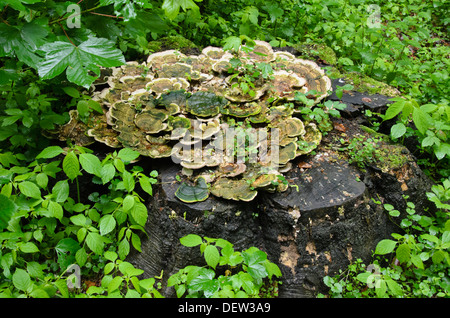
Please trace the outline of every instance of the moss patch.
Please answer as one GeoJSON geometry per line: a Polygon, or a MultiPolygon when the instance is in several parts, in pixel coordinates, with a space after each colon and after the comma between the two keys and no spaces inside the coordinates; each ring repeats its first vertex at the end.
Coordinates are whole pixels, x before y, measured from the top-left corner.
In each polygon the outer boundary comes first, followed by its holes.
{"type": "Polygon", "coordinates": [[[331,48],[324,44],[306,43],[298,43],[292,46],[306,59],[315,59],[319,58],[321,60],[325,63],[331,65],[336,65],[337,59],[335,52],[331,48]]]}
{"type": "Polygon", "coordinates": [[[157,52],[167,50],[180,50],[181,52],[186,51],[198,49],[198,46],[191,41],[179,35],[171,36],[164,37],[158,40],[149,42],[147,48],[152,52],[157,52]]]}

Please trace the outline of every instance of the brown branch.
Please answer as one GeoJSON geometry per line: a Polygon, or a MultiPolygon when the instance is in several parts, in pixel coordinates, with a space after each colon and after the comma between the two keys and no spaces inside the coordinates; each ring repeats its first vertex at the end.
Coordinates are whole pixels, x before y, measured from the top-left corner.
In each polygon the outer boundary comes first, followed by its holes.
{"type": "Polygon", "coordinates": [[[64,33],[71,43],[72,45],[76,47],[76,46],[72,41],[66,32],[64,28],[60,22],[58,20],[58,23],[62,29],[64,33]]]}
{"type": "Polygon", "coordinates": [[[102,16],[110,17],[114,18],[118,18],[123,19],[123,17],[119,17],[111,15],[105,14],[94,12],[89,12],[89,13],[102,16]]]}

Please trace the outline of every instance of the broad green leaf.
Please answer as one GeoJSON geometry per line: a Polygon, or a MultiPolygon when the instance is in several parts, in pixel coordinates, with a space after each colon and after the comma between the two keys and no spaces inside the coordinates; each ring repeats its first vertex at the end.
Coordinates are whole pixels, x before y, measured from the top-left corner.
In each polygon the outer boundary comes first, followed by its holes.
{"type": "Polygon", "coordinates": [[[2,194],[0,194],[0,230],[1,230],[5,229],[8,225],[9,221],[16,210],[16,206],[13,201],[12,201],[6,196],[2,194]]]}
{"type": "Polygon", "coordinates": [[[55,249],[57,252],[58,253],[63,253],[70,252],[74,253],[80,249],[81,247],[79,243],[73,239],[71,238],[63,238],[65,239],[61,239],[55,247],[55,249]]]}
{"type": "Polygon", "coordinates": [[[49,146],[42,150],[36,157],[36,159],[44,158],[46,159],[53,158],[59,155],[65,151],[60,147],[58,146],[49,146]]]}
{"type": "Polygon", "coordinates": [[[140,153],[136,151],[129,148],[122,148],[118,153],[117,157],[121,159],[125,162],[130,162],[137,159],[140,155],[140,153]]]}
{"type": "Polygon", "coordinates": [[[59,180],[52,189],[52,195],[56,202],[57,202],[61,203],[66,201],[69,195],[69,187],[68,180],[59,180]]]}
{"type": "Polygon", "coordinates": [[[130,245],[126,238],[127,237],[124,237],[119,244],[118,249],[119,258],[122,260],[124,260],[128,255],[130,251],[130,245]]]}
{"type": "Polygon", "coordinates": [[[70,220],[76,225],[81,226],[85,226],[86,224],[87,219],[86,218],[83,214],[77,214],[71,217],[70,216],[70,220]]]}
{"type": "Polygon", "coordinates": [[[43,45],[40,50],[45,52],[45,58],[38,66],[38,73],[42,79],[50,79],[55,77],[65,71],[68,80],[78,85],[88,88],[99,75],[99,70],[98,65],[105,67],[112,67],[121,65],[125,63],[124,57],[119,49],[114,48],[114,42],[108,40],[103,38],[90,37],[89,39],[77,46],[67,42],[57,41],[43,45]],[[88,74],[93,71],[96,75],[95,77],[88,74]]]}
{"type": "Polygon", "coordinates": [[[83,248],[78,249],[75,255],[75,259],[79,266],[84,266],[87,260],[88,256],[85,249],[84,250],[84,246],[83,248]]]}
{"type": "Polygon", "coordinates": [[[116,170],[113,164],[109,163],[108,163],[101,167],[101,176],[103,184],[105,184],[112,180],[114,178],[116,170]]]}
{"type": "Polygon", "coordinates": [[[39,250],[37,246],[34,243],[30,242],[26,242],[19,247],[22,252],[27,253],[34,253],[39,252],[39,250]]]}
{"type": "Polygon", "coordinates": [[[63,161],[63,170],[69,179],[74,180],[79,174],[80,176],[80,167],[79,162],[77,157],[73,151],[70,151],[65,157],[63,161]]]}
{"type": "Polygon", "coordinates": [[[198,276],[193,279],[189,284],[189,288],[194,291],[198,291],[202,290],[206,298],[210,298],[220,287],[219,281],[215,279],[215,272],[211,269],[202,268],[198,272],[198,276]]]}
{"type": "Polygon", "coordinates": [[[199,245],[203,243],[203,241],[201,237],[195,234],[189,234],[181,238],[180,239],[180,243],[185,246],[190,247],[198,246],[199,245]]]}
{"type": "Polygon", "coordinates": [[[85,241],[88,247],[95,253],[99,255],[101,255],[103,251],[104,243],[103,239],[98,233],[90,232],[89,232],[86,237],[86,241],[85,241]]]}
{"type": "Polygon", "coordinates": [[[412,117],[415,125],[419,131],[424,135],[430,126],[431,121],[432,123],[432,119],[429,114],[426,113],[419,108],[414,108],[412,117]]]}
{"type": "Polygon", "coordinates": [[[148,211],[146,207],[143,203],[139,202],[135,202],[135,203],[129,212],[134,221],[139,225],[144,226],[145,226],[148,216],[148,211]]]}
{"type": "Polygon", "coordinates": [[[384,120],[388,120],[393,118],[397,115],[402,111],[406,101],[404,100],[400,101],[398,101],[394,103],[389,105],[387,110],[383,118],[384,120]]]}
{"type": "Polygon", "coordinates": [[[122,205],[123,203],[123,208],[126,213],[128,211],[134,206],[135,202],[134,196],[130,195],[127,195],[124,199],[122,205]]]}
{"type": "Polygon", "coordinates": [[[108,285],[108,293],[110,293],[116,290],[120,287],[122,283],[124,278],[121,276],[115,276],[110,282],[108,285]]]}
{"type": "Polygon", "coordinates": [[[205,249],[204,254],[205,260],[207,264],[211,267],[215,269],[219,261],[220,257],[220,255],[218,249],[213,245],[208,245],[205,249]]]}
{"type": "Polygon", "coordinates": [[[116,225],[116,221],[114,217],[110,214],[107,214],[101,218],[99,223],[100,231],[100,235],[105,235],[113,231],[116,225]]]}
{"type": "Polygon", "coordinates": [[[21,61],[34,68],[35,68],[41,63],[41,58],[35,54],[37,48],[46,42],[44,39],[47,36],[48,32],[46,28],[34,22],[30,22],[19,26],[10,26],[5,23],[0,25],[0,46],[8,56],[16,56],[21,61]]]}
{"type": "Polygon", "coordinates": [[[134,179],[131,173],[127,171],[124,171],[122,175],[123,179],[124,188],[129,192],[133,191],[134,189],[135,184],[134,183],[134,179]]]}
{"type": "Polygon", "coordinates": [[[382,255],[391,253],[394,249],[397,243],[397,242],[392,240],[386,239],[379,241],[378,243],[375,250],[375,254],[382,255]]]}
{"type": "Polygon", "coordinates": [[[139,179],[139,182],[142,189],[143,190],[151,196],[152,196],[152,187],[150,183],[149,178],[145,176],[141,176],[139,179]]]}
{"type": "Polygon", "coordinates": [[[162,8],[164,11],[166,16],[171,20],[175,19],[177,16],[181,8],[185,11],[188,9],[199,10],[198,6],[195,4],[193,0],[164,0],[163,5],[162,3],[162,8]]]}
{"type": "Polygon", "coordinates": [[[81,165],[85,171],[91,174],[93,174],[99,177],[102,177],[101,170],[102,170],[102,166],[100,161],[98,157],[92,154],[86,153],[84,153],[79,155],[79,161],[81,165]]]}
{"type": "Polygon", "coordinates": [[[406,132],[406,128],[404,124],[402,123],[397,123],[391,127],[391,137],[395,139],[400,137],[404,135],[406,132]]]}
{"type": "Polygon", "coordinates": [[[397,249],[396,250],[396,256],[400,263],[404,263],[409,261],[410,259],[410,255],[411,249],[408,244],[404,243],[400,245],[399,245],[397,249]]]}
{"type": "Polygon", "coordinates": [[[231,50],[238,51],[242,42],[242,40],[240,37],[234,36],[230,36],[222,41],[223,43],[223,49],[226,50],[231,50]]]}
{"type": "Polygon", "coordinates": [[[411,262],[417,267],[421,269],[424,269],[424,267],[421,257],[420,259],[420,255],[412,255],[411,258],[411,262]]]}
{"type": "Polygon", "coordinates": [[[27,291],[32,285],[31,279],[28,273],[24,270],[18,267],[12,277],[12,281],[14,286],[21,291],[27,291]]]}
{"type": "Polygon", "coordinates": [[[53,201],[50,201],[48,205],[49,216],[53,217],[59,220],[61,220],[64,214],[62,206],[58,203],[53,201]]]}
{"type": "Polygon", "coordinates": [[[20,183],[19,183],[18,187],[22,194],[26,195],[25,196],[37,199],[40,199],[41,197],[41,192],[38,186],[32,182],[28,181],[24,181],[20,183]]]}

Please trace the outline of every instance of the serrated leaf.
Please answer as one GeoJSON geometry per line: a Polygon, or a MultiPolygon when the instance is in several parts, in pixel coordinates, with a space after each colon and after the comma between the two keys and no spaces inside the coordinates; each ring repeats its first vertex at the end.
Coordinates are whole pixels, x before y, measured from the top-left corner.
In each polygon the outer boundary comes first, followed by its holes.
{"type": "Polygon", "coordinates": [[[36,157],[36,159],[44,158],[46,159],[53,158],[64,152],[64,151],[61,147],[57,146],[49,146],[42,150],[36,157]]]}
{"type": "Polygon", "coordinates": [[[180,239],[180,243],[185,246],[190,247],[198,246],[199,245],[203,243],[203,241],[201,237],[195,234],[189,234],[181,238],[180,239]]]}
{"type": "Polygon", "coordinates": [[[79,174],[80,176],[80,167],[79,162],[77,157],[73,151],[70,151],[65,157],[63,161],[63,170],[69,179],[74,180],[79,174]]]}
{"type": "Polygon", "coordinates": [[[393,118],[400,113],[403,109],[406,101],[405,100],[401,100],[389,105],[387,110],[383,118],[384,120],[388,120],[393,118]]]}
{"type": "Polygon", "coordinates": [[[146,207],[143,203],[139,202],[135,202],[129,213],[130,213],[133,219],[138,225],[145,226],[148,216],[148,211],[146,207]]]}
{"type": "Polygon", "coordinates": [[[85,171],[91,174],[93,174],[99,177],[102,177],[101,170],[102,170],[102,166],[100,161],[98,157],[92,154],[86,153],[84,153],[79,155],[79,161],[81,165],[85,171]]]}
{"type": "Polygon", "coordinates": [[[130,162],[137,159],[140,155],[140,153],[136,151],[129,148],[122,148],[118,153],[117,157],[121,159],[125,162],[130,162]]]}
{"type": "Polygon", "coordinates": [[[404,244],[399,245],[397,249],[396,250],[396,256],[398,260],[402,263],[408,262],[410,259],[410,255],[411,249],[407,244],[403,243],[404,244]]]}
{"type": "Polygon", "coordinates": [[[423,134],[425,134],[426,130],[430,127],[430,123],[432,122],[431,116],[426,113],[419,108],[414,108],[412,116],[415,125],[419,131],[423,134]]]}
{"type": "Polygon", "coordinates": [[[404,124],[402,123],[397,123],[391,127],[391,137],[395,139],[400,137],[404,135],[406,132],[406,128],[404,124]]]}
{"type": "Polygon", "coordinates": [[[20,183],[19,183],[18,187],[22,194],[26,195],[25,196],[37,199],[40,199],[41,197],[41,192],[38,186],[32,182],[28,181],[24,181],[20,183]]]}
{"type": "Polygon", "coordinates": [[[103,184],[105,184],[112,180],[114,178],[116,170],[113,164],[109,163],[106,163],[101,169],[101,176],[103,184]]]}
{"type": "Polygon", "coordinates": [[[393,251],[395,247],[397,242],[392,240],[386,239],[379,241],[378,243],[375,250],[375,254],[382,255],[391,253],[393,251]]]}
{"type": "Polygon", "coordinates": [[[12,201],[6,196],[2,194],[0,194],[0,230],[1,230],[5,229],[8,225],[9,221],[16,210],[16,207],[13,201],[12,201]]]}
{"type": "Polygon", "coordinates": [[[49,217],[50,216],[53,217],[59,220],[61,220],[63,216],[63,210],[62,206],[58,203],[53,201],[50,201],[48,205],[48,210],[50,213],[49,217]]]}
{"type": "Polygon", "coordinates": [[[204,254],[205,260],[207,264],[211,267],[215,269],[219,261],[220,257],[220,255],[218,249],[213,245],[208,245],[205,249],[204,254]]]}
{"type": "Polygon", "coordinates": [[[57,41],[43,45],[40,50],[45,52],[45,58],[38,66],[38,72],[42,79],[50,79],[55,77],[65,71],[68,80],[78,85],[88,88],[99,75],[99,70],[98,65],[105,67],[112,67],[121,65],[125,63],[124,57],[119,49],[114,48],[114,42],[108,40],[103,38],[90,37],[89,39],[77,46],[67,42],[57,41]],[[90,70],[98,75],[95,77],[89,75],[90,70]]]}
{"type": "Polygon", "coordinates": [[[100,235],[105,235],[113,231],[116,226],[116,221],[114,217],[110,214],[107,214],[100,219],[99,223],[100,231],[100,235]]]}
{"type": "Polygon", "coordinates": [[[32,284],[31,279],[28,273],[24,270],[18,267],[12,277],[12,281],[14,286],[18,289],[22,291],[27,291],[29,287],[30,288],[32,284]]]}
{"type": "Polygon", "coordinates": [[[95,253],[99,255],[101,255],[103,251],[104,243],[103,239],[98,233],[90,232],[89,232],[86,237],[86,239],[85,241],[88,247],[95,253]]]}

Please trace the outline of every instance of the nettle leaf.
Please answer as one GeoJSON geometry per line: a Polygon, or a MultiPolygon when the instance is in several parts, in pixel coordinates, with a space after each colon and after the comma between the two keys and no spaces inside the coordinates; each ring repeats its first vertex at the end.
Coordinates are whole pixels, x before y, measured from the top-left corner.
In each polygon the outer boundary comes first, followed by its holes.
{"type": "Polygon", "coordinates": [[[124,57],[119,49],[114,48],[114,42],[108,40],[103,38],[90,37],[88,40],[76,46],[68,42],[57,41],[43,45],[39,49],[45,53],[45,59],[38,66],[38,72],[42,79],[51,79],[66,71],[67,79],[76,84],[88,88],[99,75],[99,69],[98,65],[105,67],[113,67],[121,65],[125,63],[124,57]],[[96,77],[89,75],[90,71],[95,73],[96,77]]]}

